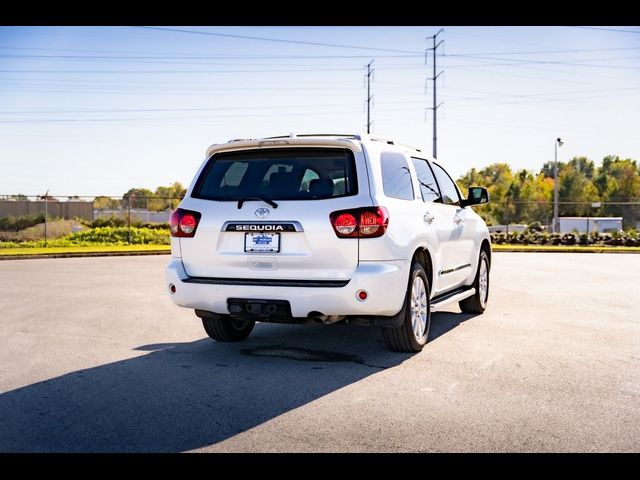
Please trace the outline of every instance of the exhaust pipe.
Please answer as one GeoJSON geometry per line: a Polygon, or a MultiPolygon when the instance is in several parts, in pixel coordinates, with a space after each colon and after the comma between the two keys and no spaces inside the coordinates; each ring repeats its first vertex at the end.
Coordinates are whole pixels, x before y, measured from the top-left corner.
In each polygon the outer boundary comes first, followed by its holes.
{"type": "Polygon", "coordinates": [[[341,321],[346,317],[343,315],[326,315],[320,312],[313,311],[308,314],[307,318],[316,322],[324,324],[332,324],[341,321]]]}

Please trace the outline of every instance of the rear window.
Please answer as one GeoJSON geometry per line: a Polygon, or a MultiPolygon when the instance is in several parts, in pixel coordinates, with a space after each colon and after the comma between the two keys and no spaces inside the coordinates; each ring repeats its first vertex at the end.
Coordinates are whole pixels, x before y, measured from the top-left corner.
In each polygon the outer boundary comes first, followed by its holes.
{"type": "Polygon", "coordinates": [[[383,189],[386,196],[406,200],[414,200],[414,194],[410,170],[404,155],[390,152],[383,152],[381,156],[381,164],[383,185],[383,189]]]}
{"type": "Polygon", "coordinates": [[[215,154],[210,158],[195,186],[192,196],[196,198],[216,200],[233,200],[258,196],[275,200],[307,200],[333,198],[358,194],[353,153],[346,149],[311,149],[289,148],[280,149],[251,150],[239,152],[226,152],[215,154]]]}

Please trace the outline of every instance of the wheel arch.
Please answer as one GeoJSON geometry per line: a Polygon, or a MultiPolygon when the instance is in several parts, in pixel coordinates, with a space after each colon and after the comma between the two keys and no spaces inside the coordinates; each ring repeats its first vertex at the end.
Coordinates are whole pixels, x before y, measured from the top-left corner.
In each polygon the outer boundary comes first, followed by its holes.
{"type": "Polygon", "coordinates": [[[490,240],[484,239],[481,244],[480,250],[485,252],[487,255],[489,263],[489,267],[490,269],[492,259],[491,258],[492,254],[491,245],[489,241],[490,240]]]}
{"type": "Polygon", "coordinates": [[[427,278],[430,284],[430,289],[433,293],[434,279],[434,275],[432,259],[430,252],[426,248],[420,247],[414,253],[412,259],[412,264],[414,260],[418,262],[423,266],[427,275],[427,278]]]}

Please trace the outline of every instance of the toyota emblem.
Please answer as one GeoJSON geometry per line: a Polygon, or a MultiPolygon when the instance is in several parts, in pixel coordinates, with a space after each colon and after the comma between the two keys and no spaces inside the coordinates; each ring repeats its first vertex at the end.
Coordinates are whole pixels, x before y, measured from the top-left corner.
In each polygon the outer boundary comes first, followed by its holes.
{"type": "Polygon", "coordinates": [[[264,207],[259,207],[261,208],[256,209],[255,214],[257,218],[263,219],[267,217],[270,213],[270,211],[269,209],[264,207]]]}

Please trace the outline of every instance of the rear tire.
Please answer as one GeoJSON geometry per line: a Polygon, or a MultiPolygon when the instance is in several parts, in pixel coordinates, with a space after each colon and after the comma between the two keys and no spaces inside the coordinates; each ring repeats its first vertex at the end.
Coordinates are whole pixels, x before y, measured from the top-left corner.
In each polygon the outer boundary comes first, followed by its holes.
{"type": "Polygon", "coordinates": [[[486,252],[483,248],[480,253],[478,267],[476,277],[472,286],[476,289],[476,293],[472,296],[459,302],[459,306],[463,313],[468,313],[481,314],[485,311],[488,299],[489,291],[489,260],[486,252]]]}
{"type": "Polygon", "coordinates": [[[430,285],[424,269],[420,263],[413,263],[409,282],[403,308],[399,314],[404,316],[403,324],[395,328],[382,327],[383,338],[387,347],[392,351],[403,352],[420,352],[427,342],[431,320],[430,297],[430,285]]]}
{"type": "Polygon", "coordinates": [[[218,317],[202,317],[202,322],[205,330],[209,337],[220,342],[235,342],[245,340],[251,333],[255,325],[255,321],[234,319],[227,315],[222,315],[218,317]]]}

